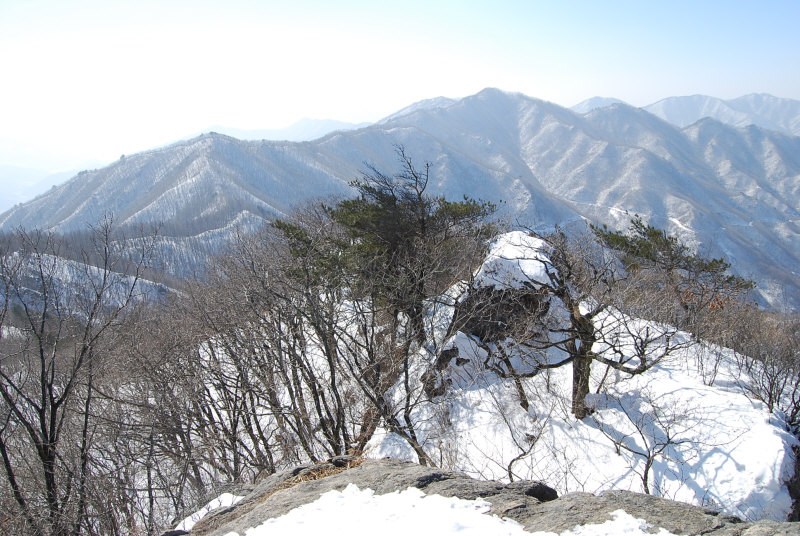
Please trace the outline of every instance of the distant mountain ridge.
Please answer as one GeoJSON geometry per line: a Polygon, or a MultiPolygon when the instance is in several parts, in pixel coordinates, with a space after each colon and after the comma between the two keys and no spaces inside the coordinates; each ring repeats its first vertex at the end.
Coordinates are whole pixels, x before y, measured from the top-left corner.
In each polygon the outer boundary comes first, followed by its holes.
{"type": "Polygon", "coordinates": [[[599,108],[610,106],[614,104],[628,104],[621,100],[614,98],[596,96],[585,100],[569,108],[573,111],[580,114],[584,114],[599,108]]]}
{"type": "MultiPolygon", "coordinates": [[[[736,128],[707,117],[682,129],[647,110],[616,102],[581,113],[523,95],[488,89],[464,99],[434,99],[413,105],[375,124],[305,142],[243,141],[219,134],[208,134],[163,148],[128,156],[105,168],[82,173],[44,195],[0,215],[0,231],[29,226],[65,231],[80,230],[110,211],[118,223],[129,225],[163,221],[164,256],[171,272],[184,272],[215,250],[237,229],[254,228],[270,218],[283,215],[308,199],[351,194],[348,182],[357,177],[367,161],[390,174],[399,167],[394,147],[402,144],[415,161],[431,161],[431,192],[457,199],[465,195],[502,202],[509,219],[539,228],[585,220],[622,227],[634,212],[679,235],[704,253],[729,256],[740,274],[757,279],[764,300],[800,308],[800,213],[800,138],[757,126],[736,128]]],[[[767,116],[772,99],[744,99],[767,116]]],[[[791,111],[792,102],[779,104],[791,111]]]]}
{"type": "Polygon", "coordinates": [[[322,120],[303,118],[282,129],[241,129],[218,126],[212,127],[208,130],[244,140],[257,140],[294,141],[310,141],[324,136],[334,131],[341,130],[351,130],[368,126],[370,123],[352,123],[335,120],[322,120]]]}
{"type": "MultiPolygon", "coordinates": [[[[753,125],[795,136],[800,136],[800,101],[775,97],[768,94],[750,94],[734,99],[726,100],[704,95],[679,96],[666,98],[641,108],[680,128],[688,126],[704,118],[711,118],[731,126],[742,128],[753,125]]],[[[628,104],[618,99],[597,96],[583,101],[571,107],[572,111],[583,115],[597,109],[619,104],[628,104]]]]}
{"type": "Polygon", "coordinates": [[[766,94],[750,94],[735,99],[727,100],[701,95],[667,98],[645,107],[644,109],[679,127],[684,127],[692,124],[703,118],[711,118],[735,127],[745,127],[752,125],[793,135],[800,136],[800,101],[779,98],[766,94]]]}
{"type": "Polygon", "coordinates": [[[0,184],[4,184],[5,191],[0,194],[0,211],[4,212],[16,204],[30,200],[31,195],[38,195],[55,185],[62,183],[73,176],[76,170],[69,172],[58,172],[54,173],[46,171],[15,166],[0,165],[0,184]]]}

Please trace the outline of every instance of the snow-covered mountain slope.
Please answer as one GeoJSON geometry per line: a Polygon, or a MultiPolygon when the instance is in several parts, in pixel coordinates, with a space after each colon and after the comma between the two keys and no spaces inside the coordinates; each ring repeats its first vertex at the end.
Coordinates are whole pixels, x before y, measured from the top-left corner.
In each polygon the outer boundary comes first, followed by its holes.
{"type": "Polygon", "coordinates": [[[518,94],[489,89],[459,100],[434,99],[413,105],[369,127],[336,132],[310,142],[246,142],[213,133],[167,147],[129,156],[103,169],[85,172],[45,194],[0,216],[0,229],[44,227],[62,231],[79,230],[110,211],[118,223],[164,222],[162,230],[175,268],[189,271],[184,261],[195,254],[182,249],[203,243],[203,235],[216,237],[207,249],[214,250],[237,225],[250,229],[266,218],[282,215],[309,199],[349,193],[348,183],[370,162],[389,174],[398,168],[396,145],[401,144],[416,162],[431,161],[431,192],[459,200],[463,195],[503,202],[503,212],[512,222],[540,228],[584,220],[621,226],[629,220],[625,212],[642,214],[655,224],[677,234],[705,254],[729,256],[739,274],[756,279],[765,300],[800,308],[800,225],[800,138],[753,126],[738,129],[707,118],[681,129],[644,110],[619,103],[595,109],[581,115],[557,105],[518,94]]]}
{"type": "Polygon", "coordinates": [[[168,234],[193,235],[230,224],[238,215],[248,212],[261,218],[272,217],[288,212],[299,202],[310,197],[340,194],[346,190],[346,184],[336,176],[314,166],[317,158],[306,145],[277,142],[244,142],[219,134],[209,134],[164,148],[124,157],[106,168],[83,172],[63,185],[0,217],[2,228],[21,226],[50,228],[62,231],[80,230],[105,213],[113,213],[118,224],[135,224],[149,222],[164,222],[168,234]]]}
{"type": "Polygon", "coordinates": [[[434,97],[436,98],[426,99],[412,104],[380,120],[379,123],[385,123],[402,116],[420,110],[436,108],[444,108],[458,101],[457,100],[445,97],[434,97]]]}
{"type": "Polygon", "coordinates": [[[735,99],[724,100],[704,95],[696,95],[680,97],[670,97],[647,106],[644,109],[680,127],[685,127],[703,118],[711,118],[735,127],[743,127],[754,125],[796,136],[800,135],[800,101],[775,97],[767,94],[750,94],[735,99]]]}

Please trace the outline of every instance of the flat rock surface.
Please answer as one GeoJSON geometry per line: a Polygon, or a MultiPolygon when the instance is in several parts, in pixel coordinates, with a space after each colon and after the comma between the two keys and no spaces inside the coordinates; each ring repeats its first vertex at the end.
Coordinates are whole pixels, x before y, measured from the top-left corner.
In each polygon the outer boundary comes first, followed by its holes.
{"type": "Polygon", "coordinates": [[[675,534],[706,534],[733,536],[800,535],[800,524],[772,522],[744,523],[740,519],[711,510],[651,496],[624,491],[610,491],[598,496],[586,493],[573,493],[557,498],[553,490],[542,483],[525,481],[505,485],[498,482],[475,480],[461,473],[426,467],[394,459],[372,460],[359,460],[343,457],[328,463],[301,467],[272,474],[247,487],[245,498],[234,506],[212,512],[197,524],[191,532],[191,536],[223,536],[232,532],[244,535],[246,530],[259,525],[268,519],[278,517],[301,505],[316,501],[323,493],[333,490],[342,490],[351,483],[362,489],[370,488],[377,494],[385,494],[415,486],[426,493],[466,499],[485,498],[493,505],[489,513],[516,520],[529,531],[546,531],[559,533],[579,525],[601,523],[611,519],[611,513],[621,509],[635,517],[645,519],[653,526],[663,528],[675,534]]]}

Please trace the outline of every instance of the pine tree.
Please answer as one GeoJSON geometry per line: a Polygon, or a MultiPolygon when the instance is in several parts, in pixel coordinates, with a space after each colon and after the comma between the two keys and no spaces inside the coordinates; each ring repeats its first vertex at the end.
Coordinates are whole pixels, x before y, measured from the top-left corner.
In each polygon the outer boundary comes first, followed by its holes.
{"type": "MultiPolygon", "coordinates": [[[[629,229],[625,232],[608,230],[605,226],[592,228],[597,238],[607,247],[617,252],[623,265],[628,272],[649,272],[653,277],[640,279],[654,284],[661,293],[665,292],[671,295],[676,305],[671,316],[660,320],[671,322],[699,337],[702,333],[702,324],[705,316],[742,300],[746,293],[755,286],[753,281],[729,273],[730,263],[722,258],[706,258],[691,251],[689,247],[663,230],[646,223],[637,215],[631,221],[629,229]]],[[[654,288],[650,288],[643,291],[651,292],[654,288]]]]}
{"type": "Polygon", "coordinates": [[[439,294],[455,282],[469,274],[480,261],[488,240],[498,229],[489,219],[496,209],[495,205],[465,197],[460,201],[448,201],[444,197],[428,195],[431,165],[427,162],[422,170],[416,168],[401,146],[397,151],[403,168],[399,173],[389,176],[372,167],[351,185],[359,192],[359,197],[339,202],[328,209],[331,218],[345,228],[350,241],[344,248],[363,290],[371,293],[368,297],[392,309],[394,316],[405,315],[411,322],[415,338],[421,343],[424,339],[423,316],[425,299],[439,294]]]}

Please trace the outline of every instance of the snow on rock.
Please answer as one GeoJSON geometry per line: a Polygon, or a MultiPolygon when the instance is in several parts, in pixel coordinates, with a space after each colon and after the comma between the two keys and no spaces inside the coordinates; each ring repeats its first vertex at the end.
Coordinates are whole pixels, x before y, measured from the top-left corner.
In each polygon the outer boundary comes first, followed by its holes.
{"type": "Polygon", "coordinates": [[[224,493],[219,496],[208,503],[202,508],[186,518],[173,529],[177,531],[190,531],[194,526],[198,522],[210,512],[215,509],[228,507],[235,504],[244,498],[243,496],[238,496],[228,493],[224,493]]]}
{"type": "MultiPolygon", "coordinates": [[[[286,535],[299,536],[325,534],[346,534],[350,536],[371,536],[379,531],[386,536],[404,536],[411,534],[464,535],[520,535],[557,536],[551,532],[527,532],[517,522],[487,515],[491,503],[481,499],[467,500],[426,494],[419,489],[413,488],[377,496],[370,488],[362,490],[351,484],[341,491],[329,491],[312,503],[301,506],[282,516],[271,519],[241,535],[232,531],[225,536],[253,536],[286,535]]],[[[623,511],[612,512],[612,520],[600,524],[579,526],[561,533],[560,536],[592,536],[619,535],[642,536],[653,534],[644,520],[634,518],[623,511]]],[[[661,528],[657,534],[667,536],[672,534],[661,528]]]]}
{"type": "Polygon", "coordinates": [[[545,270],[546,253],[550,248],[543,240],[521,231],[516,231],[500,235],[491,246],[486,259],[476,274],[475,286],[502,288],[519,288],[525,283],[548,283],[549,279],[545,270]]]}

